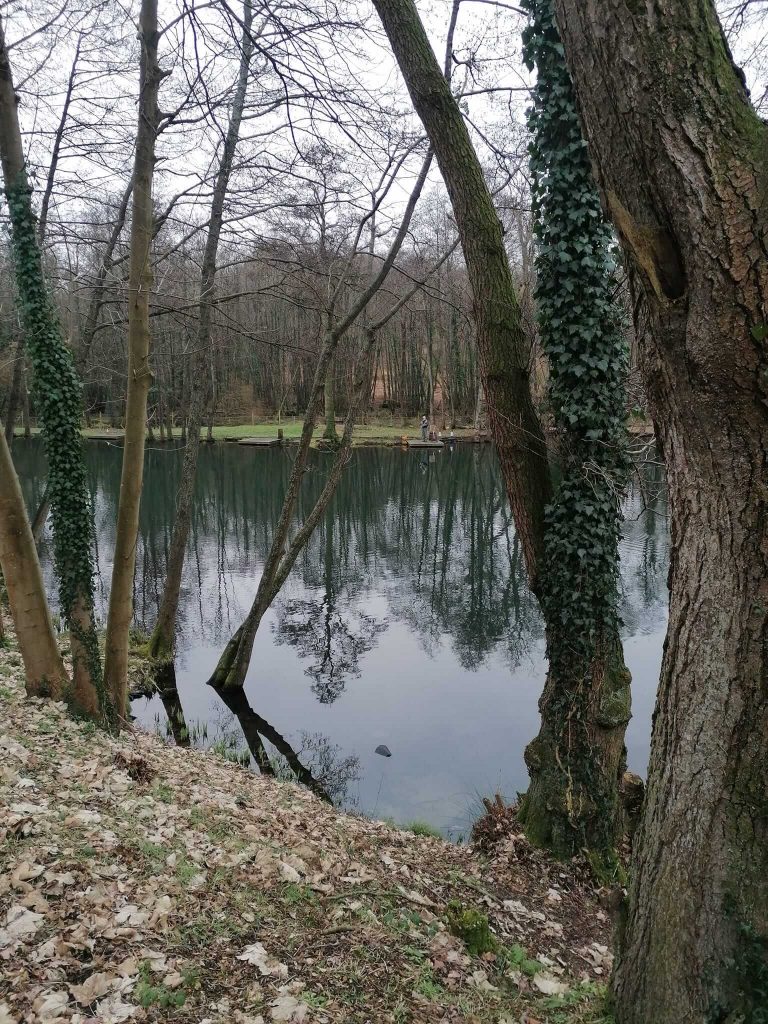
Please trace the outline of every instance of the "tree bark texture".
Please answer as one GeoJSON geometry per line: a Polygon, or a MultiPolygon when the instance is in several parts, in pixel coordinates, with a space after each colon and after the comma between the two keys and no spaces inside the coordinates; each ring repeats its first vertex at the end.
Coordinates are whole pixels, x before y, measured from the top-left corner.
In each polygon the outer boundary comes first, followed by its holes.
{"type": "Polygon", "coordinates": [[[176,508],[165,581],[157,622],[150,641],[150,653],[153,657],[166,660],[172,657],[177,611],[196,480],[201,431],[205,412],[210,355],[211,331],[214,304],[217,254],[224,214],[224,206],[232,170],[246,98],[250,64],[253,52],[252,28],[253,14],[250,0],[245,0],[239,74],[228,128],[213,191],[211,211],[201,273],[199,315],[190,379],[189,418],[181,478],[176,498],[176,508]]]}
{"type": "Polygon", "coordinates": [[[768,992],[768,528],[766,456],[768,445],[768,245],[768,129],[751,107],[742,76],[733,63],[711,0],[555,0],[558,21],[604,203],[619,233],[634,284],[642,372],[667,469],[671,526],[670,617],[655,713],[646,802],[635,849],[625,937],[614,982],[619,1024],[693,1024],[763,1020],[768,992]]]}
{"type": "Polygon", "coordinates": [[[133,612],[133,587],[140,503],[143,478],[148,390],[151,385],[149,307],[152,278],[150,259],[153,214],[152,189],[157,131],[159,122],[158,91],[163,76],[158,64],[157,0],[142,0],[139,35],[141,44],[139,111],[134,167],[129,281],[128,338],[128,374],[123,458],[113,567],[106,634],[104,675],[118,721],[123,723],[127,716],[127,669],[129,634],[133,612]]]}

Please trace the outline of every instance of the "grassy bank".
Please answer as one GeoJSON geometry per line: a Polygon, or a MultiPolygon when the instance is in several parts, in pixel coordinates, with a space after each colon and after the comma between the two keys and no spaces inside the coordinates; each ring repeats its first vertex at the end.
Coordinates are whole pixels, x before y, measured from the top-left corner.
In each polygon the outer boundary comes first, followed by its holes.
{"type": "Polygon", "coordinates": [[[0,651],[0,851],[0,1022],[171,1021],[247,1024],[278,1022],[374,1024],[519,1024],[595,1024],[606,1021],[602,986],[610,966],[607,919],[578,870],[550,862],[527,846],[521,836],[509,835],[487,855],[333,810],[296,785],[263,779],[214,755],[166,747],[158,737],[138,732],[114,739],[69,716],[62,705],[24,697],[20,656],[12,649],[0,651]]]}
{"type": "MultiPolygon", "coordinates": [[[[302,427],[302,419],[284,419],[278,422],[274,420],[255,423],[215,425],[212,432],[214,441],[234,440],[251,437],[278,438],[278,430],[282,430],[285,440],[298,440],[302,427]]],[[[419,421],[413,420],[406,423],[369,423],[356,425],[353,437],[353,444],[360,445],[380,443],[385,444],[396,443],[404,436],[415,439],[420,437],[419,421]]],[[[111,427],[108,423],[95,424],[83,429],[83,437],[100,438],[107,436],[122,437],[122,429],[111,427]]],[[[470,438],[474,436],[473,429],[456,429],[455,434],[456,438],[470,438]]],[[[324,427],[320,423],[315,431],[315,440],[320,440],[324,427]]],[[[175,428],[173,438],[181,438],[180,428],[175,428]]],[[[15,436],[23,436],[23,429],[16,427],[15,436]]],[[[39,432],[38,427],[32,427],[31,432],[35,437],[39,432]]],[[[201,432],[202,439],[207,439],[207,428],[201,432]]],[[[155,428],[155,439],[159,439],[159,432],[155,428]]],[[[340,437],[342,428],[340,424],[337,429],[340,437]]]]}

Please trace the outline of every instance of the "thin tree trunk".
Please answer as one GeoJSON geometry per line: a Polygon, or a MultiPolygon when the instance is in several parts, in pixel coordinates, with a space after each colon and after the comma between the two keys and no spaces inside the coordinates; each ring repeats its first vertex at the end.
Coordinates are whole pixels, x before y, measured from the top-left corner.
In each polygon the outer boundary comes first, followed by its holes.
{"type": "Polygon", "coordinates": [[[8,595],[11,612],[24,665],[27,692],[31,695],[62,699],[68,686],[68,679],[57,646],[47,602],[41,569],[21,490],[4,434],[0,434],[0,561],[8,595]]]}
{"type": "Polygon", "coordinates": [[[334,366],[333,360],[329,365],[325,380],[323,389],[324,403],[324,414],[325,426],[322,439],[335,443],[337,439],[336,427],[335,423],[334,366]]]}
{"type": "Polygon", "coordinates": [[[91,350],[98,323],[99,314],[104,303],[104,294],[107,277],[113,265],[114,253],[124,226],[133,186],[133,178],[130,179],[122,195],[113,227],[111,232],[97,272],[81,334],[77,360],[78,371],[82,377],[87,367],[91,350]]]}
{"type": "Polygon", "coordinates": [[[41,202],[41,210],[38,225],[38,238],[41,248],[45,239],[49,210],[64,133],[74,90],[78,64],[80,56],[83,35],[79,33],[65,93],[61,116],[54,137],[50,163],[45,187],[43,191],[41,202]]]}
{"type": "Polygon", "coordinates": [[[766,460],[768,445],[768,269],[766,195],[768,128],[752,110],[742,77],[733,64],[711,0],[656,0],[652,6],[617,0],[555,0],[558,23],[605,203],[619,232],[634,285],[641,367],[668,474],[671,538],[670,613],[655,714],[646,801],[635,845],[626,930],[614,984],[618,1024],[689,1024],[763,1020],[768,980],[768,519],[766,460]]]}
{"type": "Polygon", "coordinates": [[[133,584],[144,461],[147,401],[151,381],[150,358],[149,304],[152,281],[150,254],[152,235],[152,189],[157,131],[159,122],[158,93],[163,74],[158,64],[157,0],[142,0],[140,19],[141,58],[139,112],[134,168],[129,286],[128,335],[128,371],[124,446],[114,559],[105,644],[105,680],[119,723],[127,719],[127,668],[129,633],[133,612],[133,584]]]}
{"type": "Polygon", "coordinates": [[[201,273],[199,318],[190,391],[189,426],[179,487],[176,499],[176,509],[164,588],[156,624],[150,642],[150,654],[155,658],[167,660],[172,658],[175,628],[184,560],[189,532],[206,395],[218,248],[224,213],[224,205],[237,146],[247,91],[250,63],[253,51],[252,30],[253,17],[251,0],[245,0],[239,76],[232,108],[232,112],[214,188],[209,226],[201,273]]]}
{"type": "Polygon", "coordinates": [[[31,528],[33,537],[36,547],[39,547],[50,508],[50,482],[46,480],[46,485],[36,513],[32,521],[31,528]]]}

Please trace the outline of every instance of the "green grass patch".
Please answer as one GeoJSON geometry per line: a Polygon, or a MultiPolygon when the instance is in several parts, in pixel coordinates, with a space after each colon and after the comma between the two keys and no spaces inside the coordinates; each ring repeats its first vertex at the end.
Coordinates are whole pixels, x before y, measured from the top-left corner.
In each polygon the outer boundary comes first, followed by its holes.
{"type": "Polygon", "coordinates": [[[437,981],[430,969],[423,970],[415,987],[415,991],[426,999],[433,1001],[440,1000],[446,995],[446,991],[442,984],[437,981]]]}
{"type": "Polygon", "coordinates": [[[198,972],[194,968],[182,972],[182,982],[177,988],[171,989],[162,984],[157,984],[153,981],[150,962],[144,960],[139,966],[139,978],[133,995],[135,1000],[145,1009],[156,1007],[163,1009],[178,1008],[184,1006],[190,993],[199,983],[198,972]]]}
{"type": "Polygon", "coordinates": [[[155,798],[166,804],[172,804],[176,802],[176,795],[174,790],[170,787],[162,783],[156,783],[152,788],[151,793],[155,798]]]}
{"type": "Polygon", "coordinates": [[[429,824],[429,823],[417,820],[403,825],[402,829],[410,832],[415,835],[442,839],[443,837],[440,831],[429,824]]]}
{"type": "Polygon", "coordinates": [[[605,986],[592,983],[585,983],[561,996],[547,997],[541,1001],[541,1006],[546,1012],[546,1024],[615,1024],[614,1019],[609,1007],[609,996],[605,986]]]}

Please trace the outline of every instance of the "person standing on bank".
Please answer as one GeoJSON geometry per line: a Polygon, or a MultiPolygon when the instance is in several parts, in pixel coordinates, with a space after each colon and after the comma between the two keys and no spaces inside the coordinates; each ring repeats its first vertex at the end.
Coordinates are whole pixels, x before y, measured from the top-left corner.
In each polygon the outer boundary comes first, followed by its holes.
{"type": "Polygon", "coordinates": [[[429,421],[426,413],[421,420],[421,437],[422,441],[428,441],[429,425],[429,421]]]}

